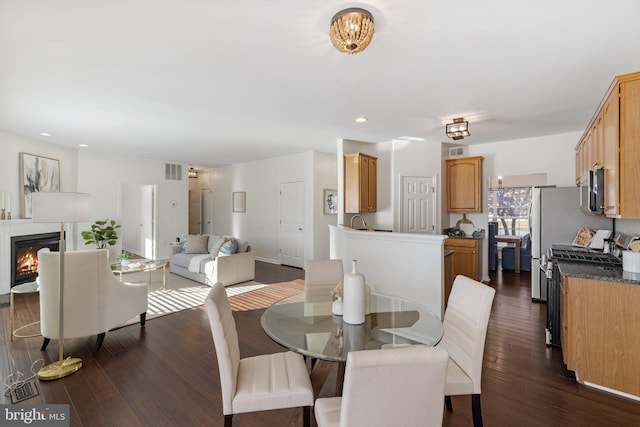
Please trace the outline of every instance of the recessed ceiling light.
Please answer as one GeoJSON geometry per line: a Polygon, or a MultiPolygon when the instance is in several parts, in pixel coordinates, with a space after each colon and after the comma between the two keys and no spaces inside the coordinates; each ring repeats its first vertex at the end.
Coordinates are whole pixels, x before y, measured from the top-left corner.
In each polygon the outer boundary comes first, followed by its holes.
{"type": "Polygon", "coordinates": [[[49,137],[53,136],[52,135],[52,134],[46,132],[43,132],[39,133],[40,136],[49,137]]]}
{"type": "Polygon", "coordinates": [[[409,141],[425,141],[425,138],[419,137],[407,136],[403,136],[398,138],[401,139],[409,141]]]}
{"type": "Polygon", "coordinates": [[[355,122],[360,123],[364,123],[368,121],[369,120],[365,117],[358,117],[354,119],[355,122]]]}
{"type": "Polygon", "coordinates": [[[82,144],[78,144],[78,147],[84,148],[88,148],[89,146],[87,144],[81,143],[82,144]]]}

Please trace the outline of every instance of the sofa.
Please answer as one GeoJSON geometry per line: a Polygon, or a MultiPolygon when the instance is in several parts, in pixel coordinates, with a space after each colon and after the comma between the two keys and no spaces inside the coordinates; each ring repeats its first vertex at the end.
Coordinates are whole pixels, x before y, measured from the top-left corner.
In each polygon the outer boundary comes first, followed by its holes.
{"type": "Polygon", "coordinates": [[[180,244],[171,245],[170,272],[212,287],[216,282],[220,282],[225,286],[231,285],[255,279],[255,255],[251,247],[246,240],[239,239],[229,236],[201,235],[190,235],[181,239],[180,244]]]}

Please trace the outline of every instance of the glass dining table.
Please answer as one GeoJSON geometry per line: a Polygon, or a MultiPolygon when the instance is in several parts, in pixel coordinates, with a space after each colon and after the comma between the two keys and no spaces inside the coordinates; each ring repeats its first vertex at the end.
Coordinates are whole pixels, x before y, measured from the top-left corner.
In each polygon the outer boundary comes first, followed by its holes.
{"type": "Polygon", "coordinates": [[[412,345],[435,346],[443,337],[443,327],[440,318],[428,309],[414,302],[399,297],[376,293],[371,293],[370,304],[370,314],[366,315],[364,324],[350,324],[343,322],[342,316],[332,315],[332,299],[330,295],[320,297],[316,294],[311,297],[303,292],[278,301],[266,309],[261,318],[262,327],[266,334],[277,343],[290,350],[314,359],[339,362],[336,394],[340,394],[348,351],[404,347],[412,345]]]}

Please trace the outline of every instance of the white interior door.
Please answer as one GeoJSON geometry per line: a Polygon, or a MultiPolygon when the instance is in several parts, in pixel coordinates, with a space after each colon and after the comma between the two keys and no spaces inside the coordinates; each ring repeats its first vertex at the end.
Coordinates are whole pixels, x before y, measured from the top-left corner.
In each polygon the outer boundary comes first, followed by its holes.
{"type": "Polygon", "coordinates": [[[197,189],[190,189],[189,192],[189,234],[196,235],[202,233],[202,217],[201,192],[197,189]]]}
{"type": "Polygon", "coordinates": [[[291,182],[289,183],[281,183],[280,188],[280,263],[286,265],[302,268],[304,267],[304,202],[304,182],[291,182]]]}
{"type": "Polygon", "coordinates": [[[435,234],[436,205],[436,192],[435,177],[419,176],[402,176],[402,216],[401,232],[409,233],[435,234]]]}
{"type": "Polygon", "coordinates": [[[201,215],[202,225],[201,229],[203,234],[213,234],[212,230],[213,216],[213,196],[212,198],[213,193],[211,189],[207,188],[205,189],[201,189],[201,215]]]}
{"type": "Polygon", "coordinates": [[[120,233],[122,240],[122,249],[131,252],[148,259],[154,259],[155,255],[155,213],[156,211],[155,200],[156,185],[149,185],[126,183],[122,183],[121,188],[121,226],[120,233]]]}

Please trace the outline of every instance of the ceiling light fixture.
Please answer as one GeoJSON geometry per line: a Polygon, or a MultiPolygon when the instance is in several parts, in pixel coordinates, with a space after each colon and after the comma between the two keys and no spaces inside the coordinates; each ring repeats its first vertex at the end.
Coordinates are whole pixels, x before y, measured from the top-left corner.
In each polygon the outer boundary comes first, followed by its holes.
{"type": "Polygon", "coordinates": [[[192,167],[191,167],[188,172],[188,177],[191,178],[198,178],[198,174],[196,170],[192,167]]]}
{"type": "Polygon", "coordinates": [[[469,130],[469,126],[468,121],[464,121],[464,118],[455,118],[452,123],[446,124],[446,135],[450,138],[454,140],[459,140],[464,138],[470,136],[469,130]]]}
{"type": "Polygon", "coordinates": [[[368,121],[369,120],[365,117],[358,117],[354,119],[355,122],[360,123],[364,123],[368,121]]]}
{"type": "Polygon", "coordinates": [[[77,147],[84,148],[88,148],[89,146],[87,144],[81,143],[77,145],[79,146],[77,147]]]}
{"type": "Polygon", "coordinates": [[[370,43],[374,33],[374,27],[373,18],[370,12],[360,8],[349,8],[336,13],[331,20],[330,31],[330,38],[335,48],[341,52],[350,54],[354,54],[360,52],[366,48],[370,43]]]}
{"type": "Polygon", "coordinates": [[[52,135],[52,134],[46,132],[43,132],[39,133],[40,136],[49,137],[53,136],[52,135]]]}

